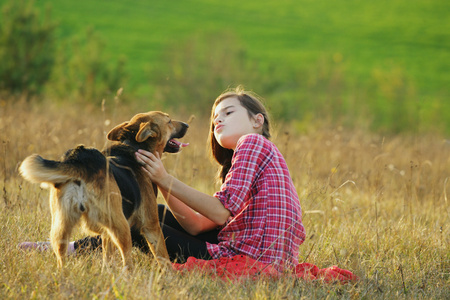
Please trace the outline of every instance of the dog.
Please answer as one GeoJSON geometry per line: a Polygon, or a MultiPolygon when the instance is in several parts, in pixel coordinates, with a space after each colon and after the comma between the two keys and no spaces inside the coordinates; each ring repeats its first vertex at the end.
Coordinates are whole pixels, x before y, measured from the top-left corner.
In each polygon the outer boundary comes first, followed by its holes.
{"type": "Polygon", "coordinates": [[[107,135],[107,139],[113,142],[102,151],[81,145],[66,152],[60,161],[47,160],[36,154],[27,157],[18,168],[20,173],[27,181],[47,185],[50,190],[50,204],[52,219],[51,234],[51,243],[59,268],[63,267],[71,232],[80,221],[89,233],[102,236],[103,260],[103,267],[110,257],[113,244],[120,250],[124,268],[132,268],[131,253],[132,244],[130,229],[133,226],[140,229],[141,233],[145,238],[153,255],[161,267],[168,264],[169,258],[158,218],[156,197],[158,187],[148,178],[134,154],[139,148],[155,153],[176,153],[186,145],[176,140],[185,136],[189,125],[183,122],[172,120],[167,113],[155,111],[135,115],[131,120],[114,127],[107,135]]]}

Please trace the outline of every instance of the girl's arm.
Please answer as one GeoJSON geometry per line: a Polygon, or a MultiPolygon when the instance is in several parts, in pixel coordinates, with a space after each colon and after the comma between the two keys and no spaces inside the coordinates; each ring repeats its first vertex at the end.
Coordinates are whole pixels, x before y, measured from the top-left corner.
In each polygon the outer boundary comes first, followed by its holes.
{"type": "Polygon", "coordinates": [[[153,182],[157,184],[161,191],[170,191],[171,195],[178,199],[188,206],[212,221],[217,225],[222,225],[227,221],[230,216],[230,213],[217,198],[199,191],[185,184],[167,173],[159,157],[158,153],[155,155],[147,151],[139,149],[136,153],[137,160],[143,164],[143,168],[147,173],[153,182]]]}
{"type": "Polygon", "coordinates": [[[217,227],[217,224],[212,221],[199,213],[194,211],[188,206],[167,191],[160,188],[160,190],[164,197],[169,207],[177,220],[184,229],[189,233],[194,236],[203,232],[212,230],[217,227]]]}

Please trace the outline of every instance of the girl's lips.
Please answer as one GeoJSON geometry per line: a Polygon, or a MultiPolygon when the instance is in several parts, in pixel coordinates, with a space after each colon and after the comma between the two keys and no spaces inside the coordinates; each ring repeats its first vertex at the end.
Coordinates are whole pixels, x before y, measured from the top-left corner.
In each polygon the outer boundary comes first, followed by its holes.
{"type": "Polygon", "coordinates": [[[218,125],[216,126],[215,127],[215,131],[217,132],[222,129],[220,128],[223,128],[223,125],[218,125]]]}

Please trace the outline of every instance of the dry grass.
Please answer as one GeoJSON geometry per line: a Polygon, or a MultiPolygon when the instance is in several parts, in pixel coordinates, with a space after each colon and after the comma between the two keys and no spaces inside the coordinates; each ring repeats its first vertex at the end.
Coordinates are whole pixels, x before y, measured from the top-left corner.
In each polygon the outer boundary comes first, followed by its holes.
{"type": "MultiPolygon", "coordinates": [[[[197,274],[186,276],[158,272],[152,260],[138,251],[132,253],[137,268],[130,274],[122,274],[118,266],[101,273],[101,258],[99,254],[81,255],[69,259],[64,275],[58,272],[54,256],[49,253],[24,253],[15,248],[19,242],[27,240],[48,240],[50,225],[47,191],[26,182],[18,176],[17,166],[27,156],[33,153],[56,159],[68,149],[80,143],[101,148],[105,145],[105,134],[113,125],[128,119],[140,110],[144,111],[149,108],[135,108],[112,105],[104,111],[94,107],[66,107],[34,105],[20,102],[13,104],[0,100],[0,184],[1,190],[0,237],[0,298],[24,298],[191,299],[202,298],[239,299],[358,298],[450,298],[449,206],[448,201],[450,170],[450,144],[437,136],[401,136],[383,137],[365,132],[349,132],[340,128],[326,129],[311,129],[306,135],[287,130],[288,126],[275,127],[273,140],[285,156],[301,200],[308,237],[300,249],[300,259],[323,267],[335,265],[352,271],[362,278],[358,284],[341,285],[307,282],[286,278],[277,281],[259,280],[232,284],[197,274]]],[[[190,142],[190,146],[177,155],[165,155],[165,164],[170,171],[187,183],[205,192],[212,193],[219,187],[214,184],[215,166],[206,159],[207,120],[194,120],[184,141],[190,142]]],[[[76,232],[75,238],[83,237],[83,232],[76,232]]]]}

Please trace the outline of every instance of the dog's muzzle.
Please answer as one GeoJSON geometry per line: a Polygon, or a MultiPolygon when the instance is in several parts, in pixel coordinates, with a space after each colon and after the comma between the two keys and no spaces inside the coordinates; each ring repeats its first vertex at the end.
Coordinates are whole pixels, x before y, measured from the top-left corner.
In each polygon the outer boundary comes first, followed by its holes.
{"type": "Polygon", "coordinates": [[[186,134],[187,130],[189,127],[189,125],[183,122],[180,122],[181,125],[181,129],[177,132],[171,136],[164,149],[164,152],[172,153],[176,153],[180,151],[183,147],[185,147],[189,145],[189,143],[183,143],[177,140],[178,138],[182,138],[186,134]]]}

